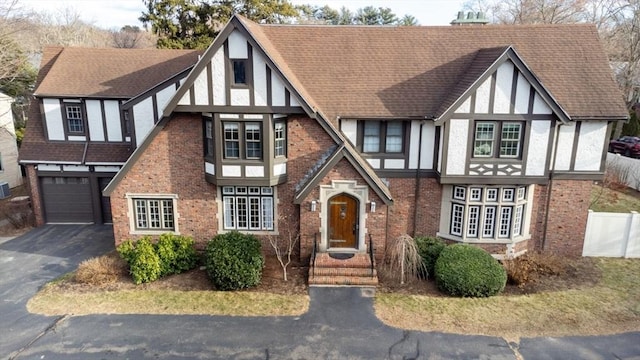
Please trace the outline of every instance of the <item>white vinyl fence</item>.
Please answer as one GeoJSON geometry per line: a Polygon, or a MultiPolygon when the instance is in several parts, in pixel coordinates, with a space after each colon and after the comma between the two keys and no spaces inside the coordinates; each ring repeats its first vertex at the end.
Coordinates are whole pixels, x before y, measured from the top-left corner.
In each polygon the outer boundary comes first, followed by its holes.
{"type": "Polygon", "coordinates": [[[608,172],[614,173],[623,181],[630,187],[640,191],[640,159],[635,159],[614,154],[608,152],[606,166],[608,172]]]}
{"type": "Polygon", "coordinates": [[[617,213],[595,212],[589,210],[588,218],[583,248],[583,256],[621,257],[630,258],[640,258],[640,213],[633,211],[630,213],[617,213]]]}

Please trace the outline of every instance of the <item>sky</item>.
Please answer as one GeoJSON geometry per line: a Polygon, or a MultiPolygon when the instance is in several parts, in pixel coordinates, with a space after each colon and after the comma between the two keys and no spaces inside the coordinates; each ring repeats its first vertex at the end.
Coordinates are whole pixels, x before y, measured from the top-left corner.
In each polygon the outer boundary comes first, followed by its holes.
{"type": "MultiPolygon", "coordinates": [[[[80,14],[82,20],[86,22],[105,29],[118,29],[125,25],[134,25],[141,26],[138,18],[145,9],[142,0],[18,0],[19,6],[39,12],[43,11],[54,15],[62,9],[69,8],[80,14]]],[[[366,6],[383,7],[389,7],[399,17],[409,14],[415,17],[421,25],[448,25],[456,16],[458,11],[462,10],[465,0],[320,0],[289,0],[294,4],[328,5],[333,8],[338,9],[344,6],[353,11],[366,6]]]]}

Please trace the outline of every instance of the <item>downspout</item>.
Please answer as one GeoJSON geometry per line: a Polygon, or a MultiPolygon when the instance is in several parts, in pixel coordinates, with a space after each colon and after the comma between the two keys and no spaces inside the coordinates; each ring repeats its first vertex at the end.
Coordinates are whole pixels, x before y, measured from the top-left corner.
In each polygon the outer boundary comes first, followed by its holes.
{"type": "Polygon", "coordinates": [[[86,157],[88,149],[88,140],[85,144],[82,158],[81,163],[81,164],[85,164],[86,160],[86,157]]]}
{"type": "Polygon", "coordinates": [[[546,245],[548,224],[549,216],[549,209],[551,198],[551,194],[553,183],[553,175],[555,168],[556,160],[558,151],[559,135],[559,129],[562,124],[558,124],[555,128],[554,134],[555,137],[551,169],[549,172],[549,181],[545,209],[545,215],[543,229],[543,234],[541,246],[541,250],[545,250],[546,245]]]}
{"type": "Polygon", "coordinates": [[[413,219],[413,237],[415,238],[417,232],[416,230],[417,226],[418,204],[419,197],[420,191],[420,178],[419,173],[421,165],[422,141],[422,137],[424,120],[423,119],[420,123],[418,147],[418,158],[415,177],[416,182],[414,198],[415,200],[413,219]]]}

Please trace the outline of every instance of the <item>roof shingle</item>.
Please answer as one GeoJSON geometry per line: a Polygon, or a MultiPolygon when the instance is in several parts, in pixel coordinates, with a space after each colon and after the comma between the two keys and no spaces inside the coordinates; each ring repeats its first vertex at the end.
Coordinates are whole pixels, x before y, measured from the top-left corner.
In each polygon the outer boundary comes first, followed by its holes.
{"type": "Polygon", "coordinates": [[[286,76],[295,79],[294,86],[302,86],[304,91],[331,121],[339,117],[437,117],[460,81],[467,79],[466,73],[478,55],[486,55],[488,49],[498,50],[512,46],[543,84],[572,118],[614,117],[621,118],[627,115],[594,25],[512,25],[425,27],[282,25],[259,25],[240,18],[277,63],[285,65],[281,69],[286,76]]]}

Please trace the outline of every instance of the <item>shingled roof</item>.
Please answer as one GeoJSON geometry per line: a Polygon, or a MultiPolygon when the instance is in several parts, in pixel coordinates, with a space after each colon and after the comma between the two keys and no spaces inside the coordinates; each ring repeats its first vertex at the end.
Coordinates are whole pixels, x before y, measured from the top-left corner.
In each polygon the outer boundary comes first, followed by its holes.
{"type": "Polygon", "coordinates": [[[202,51],[188,50],[130,49],[100,48],[58,48],[44,49],[43,59],[51,58],[50,53],[55,53],[55,61],[51,64],[46,76],[35,89],[35,96],[60,96],[114,98],[129,98],[141,93],[168,79],[195,64],[202,51]]]}
{"type": "Polygon", "coordinates": [[[283,72],[300,91],[332,121],[339,117],[376,118],[380,117],[393,118],[423,117],[436,118],[442,113],[443,105],[461,81],[468,80],[467,74],[477,67],[477,59],[496,50],[512,47],[572,119],[608,118],[620,119],[628,117],[594,25],[512,25],[423,27],[286,25],[260,25],[238,17],[283,72]]]}
{"type": "MultiPolygon", "coordinates": [[[[202,51],[184,50],[83,48],[46,47],[43,52],[35,93],[36,97],[89,97],[127,99],[144,92],[194,65],[202,51]]],[[[97,162],[124,163],[133,151],[131,144],[108,144],[90,143],[85,147],[85,142],[57,142],[53,143],[46,141],[38,101],[32,101],[29,110],[29,123],[20,150],[20,158],[21,162],[38,161],[56,161],[72,163],[97,162]]]]}

